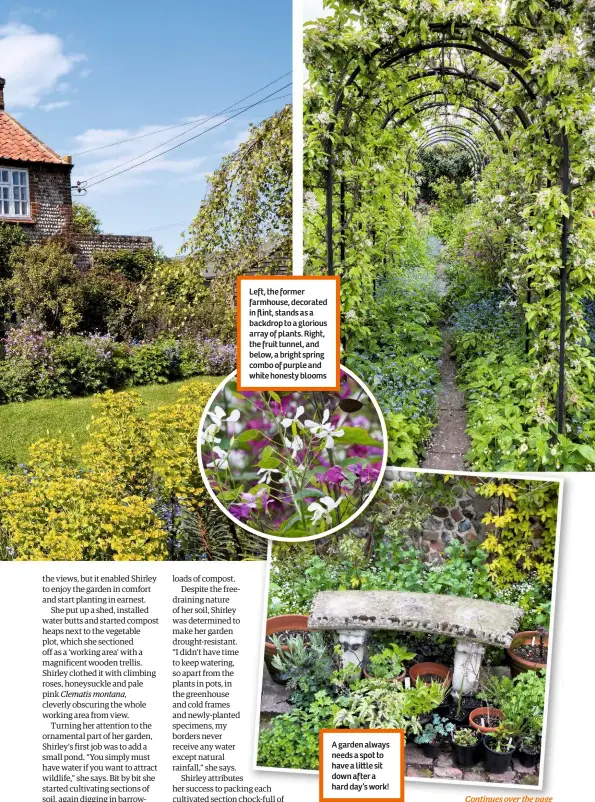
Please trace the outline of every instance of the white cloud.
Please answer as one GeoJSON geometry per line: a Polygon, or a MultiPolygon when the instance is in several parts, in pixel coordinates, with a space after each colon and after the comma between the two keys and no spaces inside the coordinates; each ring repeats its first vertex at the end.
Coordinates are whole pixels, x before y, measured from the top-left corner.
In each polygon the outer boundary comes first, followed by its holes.
{"type": "Polygon", "coordinates": [[[62,100],[64,101],[59,101],[49,102],[41,105],[41,109],[45,111],[52,111],[68,107],[70,105],[70,101],[66,100],[62,100]]]}
{"type": "Polygon", "coordinates": [[[238,149],[240,145],[246,141],[250,135],[250,129],[247,128],[240,131],[232,138],[228,139],[223,142],[221,147],[222,151],[226,153],[234,151],[238,149]]]}
{"type": "Polygon", "coordinates": [[[30,26],[18,23],[10,23],[0,27],[0,75],[6,79],[7,85],[5,92],[7,108],[32,108],[39,105],[42,98],[58,88],[65,89],[63,78],[73,71],[74,66],[85,58],[83,55],[65,54],[63,40],[52,34],[39,32],[30,26]]]}
{"type": "Polygon", "coordinates": [[[317,18],[330,15],[333,13],[330,9],[323,8],[323,0],[302,0],[303,14],[303,18],[305,22],[317,19],[317,18]]]}
{"type": "MultiPolygon", "coordinates": [[[[162,146],[167,149],[166,141],[177,135],[168,126],[146,125],[136,129],[90,129],[74,137],[74,151],[94,150],[74,157],[76,180],[98,181],[120,170],[128,171],[89,190],[94,193],[117,192],[134,187],[165,182],[167,174],[182,177],[184,181],[196,181],[202,178],[203,174],[200,168],[204,166],[205,159],[202,155],[188,158],[177,158],[178,151],[155,158],[144,164],[139,163],[156,155],[162,146]],[[147,153],[152,147],[156,150],[147,153]]],[[[184,138],[171,142],[171,147],[184,138]]]]}

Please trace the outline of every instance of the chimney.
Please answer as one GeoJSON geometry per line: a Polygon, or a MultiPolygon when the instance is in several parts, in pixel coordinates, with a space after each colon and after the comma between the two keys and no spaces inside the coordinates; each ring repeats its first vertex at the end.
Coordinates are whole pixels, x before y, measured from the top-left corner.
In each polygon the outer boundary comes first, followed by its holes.
{"type": "Polygon", "coordinates": [[[6,82],[4,78],[0,78],[0,111],[3,111],[5,107],[4,100],[4,87],[6,82]]]}

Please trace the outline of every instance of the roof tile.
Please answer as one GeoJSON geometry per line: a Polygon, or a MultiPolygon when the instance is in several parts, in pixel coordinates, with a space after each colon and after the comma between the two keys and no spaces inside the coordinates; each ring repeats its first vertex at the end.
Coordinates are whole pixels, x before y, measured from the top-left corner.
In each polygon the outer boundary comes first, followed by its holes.
{"type": "Polygon", "coordinates": [[[29,162],[38,162],[58,164],[67,164],[68,162],[43,143],[19,122],[5,111],[0,111],[0,158],[29,162]]]}

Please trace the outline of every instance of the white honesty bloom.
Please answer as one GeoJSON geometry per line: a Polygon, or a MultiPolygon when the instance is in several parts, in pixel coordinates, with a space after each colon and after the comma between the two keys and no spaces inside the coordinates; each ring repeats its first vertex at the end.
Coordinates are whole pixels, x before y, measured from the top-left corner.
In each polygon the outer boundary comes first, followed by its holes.
{"type": "Polygon", "coordinates": [[[207,467],[213,468],[214,467],[218,469],[225,470],[229,467],[229,453],[217,446],[212,450],[216,457],[213,462],[207,463],[207,467]]]}
{"type": "Polygon", "coordinates": [[[223,408],[217,405],[213,411],[209,411],[207,414],[216,425],[220,428],[225,421],[234,422],[240,419],[240,411],[236,409],[231,412],[229,417],[223,408]]]}
{"type": "Polygon", "coordinates": [[[325,447],[331,450],[334,446],[334,438],[342,437],[344,433],[343,429],[335,430],[330,420],[330,413],[328,409],[325,409],[321,423],[310,420],[305,420],[305,425],[310,431],[312,435],[318,439],[325,440],[325,447]]]}
{"type": "Polygon", "coordinates": [[[304,443],[302,439],[298,434],[293,438],[284,438],[284,442],[286,447],[291,450],[292,459],[296,459],[298,452],[304,448],[304,443]]]}
{"type": "Polygon", "coordinates": [[[312,502],[307,509],[311,514],[311,520],[313,524],[315,524],[324,517],[326,524],[332,524],[331,512],[337,508],[343,500],[343,497],[340,497],[336,500],[330,497],[326,496],[321,498],[319,502],[312,502]]]}
{"type": "Polygon", "coordinates": [[[299,406],[292,417],[291,416],[283,418],[281,422],[283,427],[287,429],[295,422],[299,428],[303,428],[303,423],[298,419],[303,415],[305,410],[303,406],[299,406]]]}
{"type": "Polygon", "coordinates": [[[218,433],[220,428],[217,424],[213,423],[207,426],[201,433],[200,438],[201,445],[209,444],[210,445],[215,444],[221,442],[221,439],[216,436],[218,433]]]}

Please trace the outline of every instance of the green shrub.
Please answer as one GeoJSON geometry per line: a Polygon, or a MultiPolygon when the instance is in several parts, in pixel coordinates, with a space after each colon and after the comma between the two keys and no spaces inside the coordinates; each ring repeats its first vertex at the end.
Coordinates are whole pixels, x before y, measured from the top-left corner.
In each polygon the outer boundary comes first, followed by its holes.
{"type": "Polygon", "coordinates": [[[80,279],[80,273],[72,254],[68,252],[62,244],[52,241],[47,241],[42,244],[22,245],[13,248],[10,257],[10,267],[13,275],[6,284],[14,311],[21,318],[33,318],[51,331],[75,331],[82,321],[83,294],[80,279]]]}
{"type": "Polygon", "coordinates": [[[131,383],[135,385],[142,385],[156,383],[164,383],[175,378],[179,378],[179,371],[174,366],[176,357],[169,353],[163,343],[144,344],[134,347],[131,352],[128,367],[131,383]]]}

